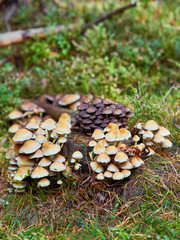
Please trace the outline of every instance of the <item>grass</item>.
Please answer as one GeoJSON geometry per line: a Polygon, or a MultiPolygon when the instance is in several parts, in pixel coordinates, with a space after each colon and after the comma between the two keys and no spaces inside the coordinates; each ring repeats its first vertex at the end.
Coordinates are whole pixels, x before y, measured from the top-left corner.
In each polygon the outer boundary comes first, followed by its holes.
{"type": "MultiPolygon", "coordinates": [[[[51,35],[44,39],[35,38],[20,44],[7,47],[1,49],[0,58],[1,69],[0,74],[0,176],[0,198],[9,201],[8,205],[0,204],[0,239],[97,239],[108,240],[131,239],[144,240],[148,239],[171,240],[179,239],[179,209],[177,163],[178,162],[179,132],[178,126],[179,74],[180,40],[179,36],[180,16],[178,5],[178,1],[164,1],[159,5],[158,1],[140,1],[137,7],[126,11],[123,15],[118,15],[88,30],[84,36],[79,34],[81,26],[100,15],[128,2],[129,1],[78,1],[73,5],[68,1],[27,1],[18,7],[18,11],[11,21],[12,30],[63,24],[75,24],[75,28],[70,31],[64,31],[57,35],[51,35]],[[20,105],[23,98],[34,98],[45,92],[55,94],[62,92],[72,92],[91,93],[98,96],[102,94],[131,106],[135,114],[130,123],[130,127],[138,121],[145,121],[150,118],[169,128],[172,134],[173,148],[171,152],[166,150],[153,157],[146,160],[145,167],[134,172],[128,180],[112,186],[107,186],[100,183],[95,183],[93,175],[85,182],[87,176],[81,173],[82,177],[78,182],[76,178],[69,180],[61,187],[54,185],[52,189],[38,190],[34,186],[24,194],[7,194],[7,167],[8,163],[4,156],[5,150],[9,147],[10,138],[7,132],[9,125],[7,118],[9,112],[20,105]],[[45,14],[41,10],[41,2],[45,4],[45,14]]],[[[5,31],[4,25],[0,22],[0,30],[5,31]]]]}

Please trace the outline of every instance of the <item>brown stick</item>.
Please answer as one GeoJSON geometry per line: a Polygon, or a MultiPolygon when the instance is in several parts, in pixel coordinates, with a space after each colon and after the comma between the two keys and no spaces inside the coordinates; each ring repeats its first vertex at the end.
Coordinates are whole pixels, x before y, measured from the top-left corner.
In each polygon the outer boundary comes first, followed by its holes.
{"type": "Polygon", "coordinates": [[[36,104],[44,109],[45,109],[46,113],[51,116],[55,119],[58,120],[61,114],[63,113],[67,113],[72,116],[76,113],[76,112],[69,109],[55,106],[51,104],[45,103],[40,102],[35,100],[30,101],[36,104]]]}
{"type": "Polygon", "coordinates": [[[96,24],[98,24],[106,19],[111,17],[116,14],[121,13],[122,13],[127,9],[128,9],[137,5],[137,3],[136,2],[133,2],[129,3],[129,4],[125,6],[114,10],[104,15],[103,15],[96,19],[86,24],[82,29],[81,34],[84,34],[85,31],[93,25],[96,24]]]}
{"type": "Polygon", "coordinates": [[[54,33],[58,33],[63,29],[66,27],[63,25],[58,25],[60,26],[52,27],[40,28],[25,30],[21,30],[10,32],[0,34],[0,47],[5,46],[7,46],[15,43],[19,43],[27,39],[28,38],[32,37],[37,36],[41,38],[46,36],[47,34],[54,33]]]}

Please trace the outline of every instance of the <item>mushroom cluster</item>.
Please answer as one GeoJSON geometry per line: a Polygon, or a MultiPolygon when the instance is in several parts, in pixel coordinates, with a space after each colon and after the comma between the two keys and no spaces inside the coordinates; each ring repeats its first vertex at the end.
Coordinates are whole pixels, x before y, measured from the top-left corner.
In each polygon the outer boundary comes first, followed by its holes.
{"type": "MultiPolygon", "coordinates": [[[[21,106],[21,110],[13,110],[9,115],[9,120],[13,122],[13,123],[8,130],[8,132],[12,134],[16,133],[18,129],[25,127],[25,126],[30,119],[34,119],[38,122],[40,123],[42,121],[43,115],[45,112],[45,110],[37,105],[31,102],[27,101],[24,101],[21,106]]],[[[46,117],[47,119],[47,116],[46,117]]]]}
{"type": "MultiPolygon", "coordinates": [[[[61,174],[66,177],[69,170],[68,164],[68,160],[62,155],[61,151],[64,143],[66,143],[68,136],[71,132],[71,119],[69,115],[64,112],[60,117],[58,122],[56,123],[53,119],[49,118],[43,122],[39,122],[35,119],[30,119],[27,123],[24,128],[17,129],[14,135],[12,140],[13,142],[6,154],[6,158],[9,159],[10,164],[8,168],[9,176],[9,181],[15,189],[16,192],[24,192],[28,182],[27,177],[38,180],[37,185],[39,187],[45,187],[50,185],[50,177],[57,175],[59,178],[61,174]]],[[[57,182],[57,184],[62,184],[62,180],[60,178],[57,182]]]]}
{"type": "Polygon", "coordinates": [[[136,132],[138,135],[138,136],[136,135],[137,138],[139,136],[144,143],[149,147],[154,149],[163,147],[164,148],[168,148],[172,147],[172,142],[168,139],[164,137],[166,137],[170,135],[170,131],[166,128],[163,126],[159,126],[154,120],[150,120],[145,123],[139,123],[135,125],[136,132]]]}
{"type": "Polygon", "coordinates": [[[134,115],[130,110],[130,108],[120,103],[116,103],[115,101],[109,99],[105,99],[95,98],[90,100],[90,101],[86,99],[82,103],[78,108],[77,121],[75,128],[78,129],[82,129],[87,135],[91,135],[95,129],[104,129],[110,122],[115,123],[120,127],[124,127],[127,128],[127,119],[132,116],[134,116],[134,115]]]}
{"type": "Polygon", "coordinates": [[[104,130],[96,129],[92,135],[93,140],[89,141],[89,146],[91,149],[90,155],[91,161],[90,165],[93,171],[97,174],[96,177],[99,180],[103,180],[107,178],[115,180],[121,180],[130,176],[131,174],[131,169],[139,167],[145,162],[140,158],[142,156],[144,147],[140,144],[136,144],[131,146],[129,146],[123,142],[128,140],[131,136],[131,132],[124,128],[119,128],[118,124],[113,123],[109,123],[104,130]]]}

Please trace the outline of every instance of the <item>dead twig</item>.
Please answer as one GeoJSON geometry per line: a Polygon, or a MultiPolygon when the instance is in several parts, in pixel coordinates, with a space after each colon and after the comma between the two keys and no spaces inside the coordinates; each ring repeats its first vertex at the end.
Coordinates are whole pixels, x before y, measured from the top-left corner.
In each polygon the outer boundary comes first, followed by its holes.
{"type": "Polygon", "coordinates": [[[132,7],[134,7],[138,4],[136,2],[132,2],[120,8],[114,10],[104,15],[103,15],[96,19],[86,24],[82,29],[81,34],[84,34],[86,30],[92,26],[92,25],[96,24],[96,25],[105,20],[111,17],[116,14],[122,13],[126,10],[132,7]]]}

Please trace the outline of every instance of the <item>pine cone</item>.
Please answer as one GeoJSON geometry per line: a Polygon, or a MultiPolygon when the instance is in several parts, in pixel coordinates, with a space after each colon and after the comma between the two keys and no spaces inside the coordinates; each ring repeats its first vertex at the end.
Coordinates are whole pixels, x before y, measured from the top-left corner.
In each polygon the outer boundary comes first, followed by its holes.
{"type": "Polygon", "coordinates": [[[130,111],[130,108],[120,103],[116,103],[115,101],[109,99],[105,99],[95,98],[91,100],[89,102],[86,98],[78,108],[78,113],[76,117],[76,121],[77,121],[74,127],[75,129],[80,130],[84,130],[87,135],[91,135],[95,129],[101,129],[101,130],[107,126],[109,122],[116,123],[120,128],[123,127],[127,128],[127,118],[128,118],[135,115],[130,111]]]}

